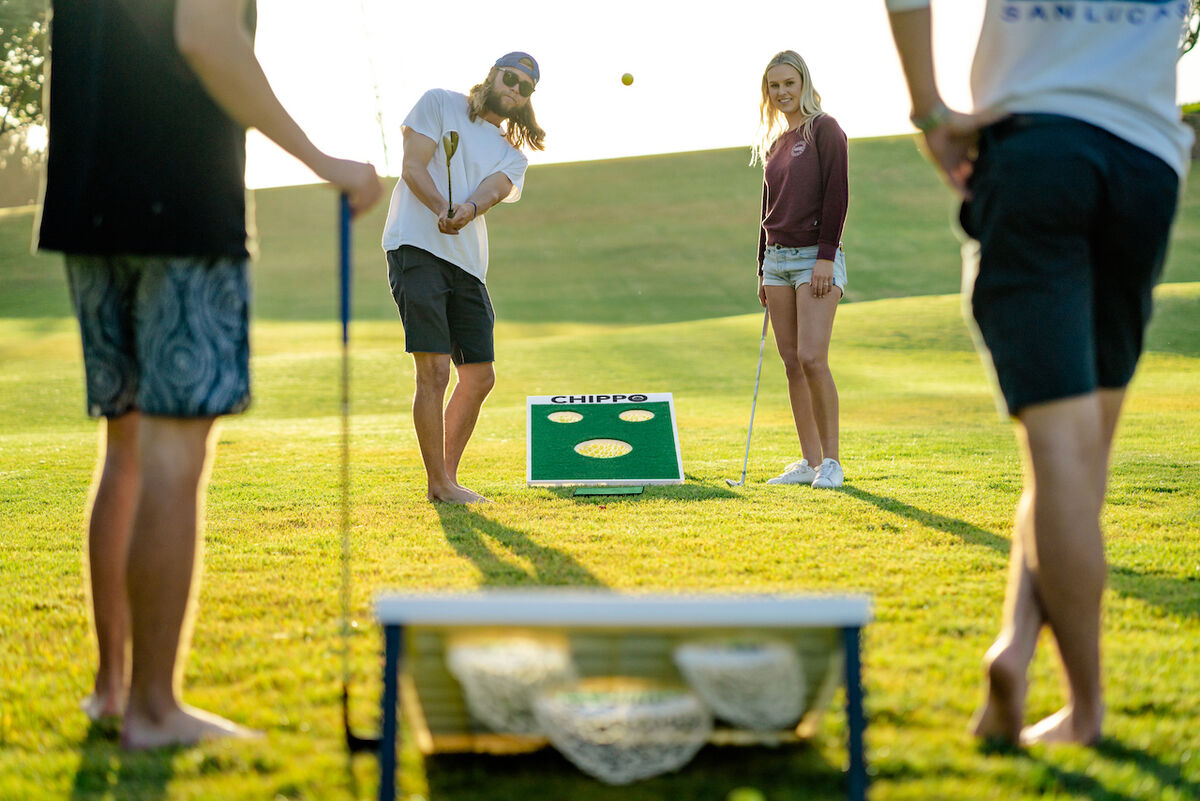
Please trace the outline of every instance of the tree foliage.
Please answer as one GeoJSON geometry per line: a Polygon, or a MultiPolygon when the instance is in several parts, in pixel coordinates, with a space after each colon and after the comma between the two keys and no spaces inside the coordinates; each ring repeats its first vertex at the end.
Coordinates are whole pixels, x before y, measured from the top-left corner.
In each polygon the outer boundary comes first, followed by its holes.
{"type": "Polygon", "coordinates": [[[44,123],[43,108],[44,61],[47,49],[47,20],[45,0],[0,0],[0,127],[0,134],[44,123]]]}
{"type": "Polygon", "coordinates": [[[1200,0],[1190,0],[1188,14],[1181,44],[1181,57],[1192,49],[1200,36],[1200,0]]]}

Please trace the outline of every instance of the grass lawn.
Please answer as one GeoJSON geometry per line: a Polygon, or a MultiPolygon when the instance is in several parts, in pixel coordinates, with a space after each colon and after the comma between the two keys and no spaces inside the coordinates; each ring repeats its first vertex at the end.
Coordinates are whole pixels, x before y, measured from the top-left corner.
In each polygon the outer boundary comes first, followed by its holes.
{"type": "MultiPolygon", "coordinates": [[[[354,716],[360,729],[374,726],[379,639],[368,610],[374,591],[554,585],[669,591],[865,591],[874,595],[876,621],[865,631],[867,742],[873,799],[1061,799],[1175,801],[1200,797],[1200,356],[1200,191],[1186,193],[1147,354],[1130,393],[1105,514],[1111,572],[1105,599],[1106,737],[1098,748],[981,749],[965,731],[979,694],[979,660],[998,627],[1012,514],[1021,480],[1009,423],[999,416],[959,315],[957,252],[947,225],[954,208],[907,138],[852,142],[852,207],[845,237],[852,286],[835,325],[831,362],[839,386],[846,485],[840,493],[762,484],[797,453],[781,368],[768,343],[747,485],[733,490],[723,480],[740,476],[761,321],[754,295],[753,256],[758,176],[738,150],[533,168],[522,203],[492,212],[493,294],[498,313],[498,386],[486,406],[461,478],[496,503],[464,509],[428,505],[409,412],[413,378],[377,251],[382,209],[357,227],[357,274],[353,336],[354,716]],[[625,500],[572,498],[568,490],[525,488],[525,396],[598,391],[673,391],[687,482],[625,500]]],[[[129,755],[77,711],[95,669],[80,556],[83,512],[95,457],[96,424],[84,418],[79,347],[57,258],[27,255],[28,216],[0,218],[0,588],[0,799],[354,799],[374,796],[374,759],[347,758],[341,746],[338,618],[339,412],[333,196],[319,187],[257,192],[263,256],[256,266],[255,404],[248,414],[223,421],[209,493],[204,585],[187,677],[188,701],[268,733],[263,741],[129,755]]],[[[616,790],[586,779],[552,751],[517,758],[404,756],[403,790],[440,801],[531,799],[724,799],[736,786],[758,787],[768,801],[841,798],[844,730],[839,698],[812,746],[796,749],[707,748],[681,772],[616,790]]],[[[1032,669],[1031,720],[1062,704],[1052,643],[1046,638],[1032,669]]]]}

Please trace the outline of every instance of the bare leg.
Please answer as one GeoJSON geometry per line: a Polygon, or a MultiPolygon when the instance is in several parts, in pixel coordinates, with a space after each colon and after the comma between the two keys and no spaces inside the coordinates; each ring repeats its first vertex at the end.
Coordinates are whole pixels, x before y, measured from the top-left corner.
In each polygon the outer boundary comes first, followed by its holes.
{"type": "Polygon", "coordinates": [[[495,383],[495,375],[492,362],[458,365],[458,380],[445,410],[445,463],[447,476],[457,484],[457,471],[465,448],[473,432],[482,406],[495,383]]]}
{"type": "Polygon", "coordinates": [[[971,731],[980,738],[999,738],[1016,745],[1023,725],[1028,667],[1035,653],[1041,629],[1045,621],[1025,557],[1028,542],[1032,542],[1033,528],[1034,489],[1027,486],[1020,500],[1016,516],[1001,631],[985,655],[986,699],[971,723],[971,731]]]}
{"type": "Polygon", "coordinates": [[[88,518],[89,523],[87,560],[99,659],[93,692],[81,703],[85,712],[92,721],[119,717],[124,711],[126,692],[126,653],[129,637],[129,606],[126,591],[126,563],[140,480],[137,446],[139,415],[136,411],[104,421],[100,457],[88,518]]]}
{"type": "Polygon", "coordinates": [[[806,382],[815,426],[819,433],[822,457],[837,460],[839,456],[839,398],[828,360],[833,325],[841,290],[835,287],[822,298],[813,298],[809,285],[804,284],[795,291],[797,340],[796,355],[806,382]]]}
{"type": "Polygon", "coordinates": [[[140,424],[139,449],[143,478],[130,542],[127,578],[132,638],[132,666],[129,698],[124,719],[122,745],[132,749],[191,744],[213,737],[245,737],[253,733],[217,716],[181,704],[179,697],[183,665],[188,647],[194,592],[198,587],[197,555],[201,534],[201,514],[209,457],[208,438],[213,419],[178,419],[143,416],[140,424]]]}
{"type": "Polygon", "coordinates": [[[1068,701],[1062,709],[1021,732],[1021,743],[1056,742],[1092,743],[1100,737],[1103,709],[1100,658],[1100,623],[1101,601],[1107,571],[1099,519],[1106,488],[1108,459],[1124,392],[1108,391],[1027,407],[1018,414],[1026,458],[1026,469],[1034,485],[1033,546],[1024,554],[1048,623],[1055,636],[1068,688],[1068,701]]]}
{"type": "MultiPolygon", "coordinates": [[[[446,427],[444,403],[450,374],[450,358],[448,354],[414,353],[415,377],[415,390],[413,404],[413,416],[416,433],[427,476],[427,493],[430,500],[457,503],[470,503],[485,500],[482,496],[458,485],[447,472],[445,435],[446,427]]],[[[461,458],[461,448],[457,454],[461,458]]]]}
{"type": "Polygon", "coordinates": [[[771,324],[778,351],[784,366],[788,384],[789,399],[803,457],[814,468],[820,465],[823,457],[821,437],[814,414],[811,394],[804,370],[797,353],[797,293],[790,286],[765,286],[771,324]]]}

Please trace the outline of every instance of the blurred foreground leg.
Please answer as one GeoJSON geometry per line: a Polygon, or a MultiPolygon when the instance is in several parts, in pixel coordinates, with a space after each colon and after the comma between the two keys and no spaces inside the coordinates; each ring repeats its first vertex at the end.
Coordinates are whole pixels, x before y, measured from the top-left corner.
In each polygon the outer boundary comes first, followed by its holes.
{"type": "Polygon", "coordinates": [[[141,423],[140,453],[144,476],[130,543],[127,577],[132,629],[132,664],[130,694],[124,720],[121,744],[132,749],[191,744],[214,737],[250,737],[253,733],[219,717],[183,705],[179,697],[183,665],[190,637],[191,609],[198,584],[197,558],[201,533],[200,517],[209,461],[208,439],[214,419],[178,419],[144,416],[141,423]]]}

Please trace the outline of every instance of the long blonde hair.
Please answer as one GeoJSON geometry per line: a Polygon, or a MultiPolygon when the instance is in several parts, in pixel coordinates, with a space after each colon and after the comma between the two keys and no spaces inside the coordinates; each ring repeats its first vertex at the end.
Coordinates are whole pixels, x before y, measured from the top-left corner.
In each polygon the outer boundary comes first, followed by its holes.
{"type": "MultiPolygon", "coordinates": [[[[527,102],[507,118],[503,136],[512,146],[519,149],[526,145],[535,150],[544,150],[545,131],[537,124],[531,102],[527,102]]],[[[485,113],[487,98],[491,92],[498,68],[493,67],[485,80],[471,89],[468,98],[469,119],[473,122],[485,113]]]]}
{"type": "Polygon", "coordinates": [[[767,74],[773,67],[784,65],[792,67],[799,73],[801,81],[800,110],[804,118],[800,135],[807,141],[811,141],[811,131],[814,120],[823,114],[820,95],[814,88],[808,68],[802,57],[794,51],[788,50],[776,53],[764,69],[761,86],[760,121],[757,138],[752,146],[751,164],[764,163],[775,141],[787,128],[787,121],[784,114],[772,106],[769,93],[767,74]]]}

